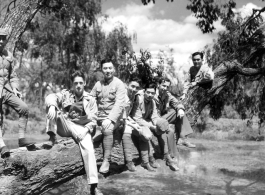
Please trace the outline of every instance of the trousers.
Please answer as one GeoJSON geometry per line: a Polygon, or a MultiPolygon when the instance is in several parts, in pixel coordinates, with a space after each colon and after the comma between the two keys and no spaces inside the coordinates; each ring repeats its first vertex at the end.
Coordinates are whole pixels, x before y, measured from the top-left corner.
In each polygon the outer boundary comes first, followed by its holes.
{"type": "Polygon", "coordinates": [[[93,184],[98,183],[98,176],[96,160],[94,151],[94,147],[92,142],[92,138],[90,134],[86,131],[84,126],[74,123],[71,121],[67,119],[61,114],[57,113],[56,123],[58,128],[54,128],[50,130],[56,133],[62,137],[71,137],[78,143],[82,156],[86,173],[87,177],[87,180],[88,184],[93,184]],[[85,134],[84,138],[80,141],[76,138],[78,134],[85,134]]]}

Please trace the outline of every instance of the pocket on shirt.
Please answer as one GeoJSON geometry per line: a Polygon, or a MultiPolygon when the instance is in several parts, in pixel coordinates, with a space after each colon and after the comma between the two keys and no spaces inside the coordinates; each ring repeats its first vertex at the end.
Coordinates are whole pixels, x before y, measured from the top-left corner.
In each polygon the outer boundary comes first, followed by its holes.
{"type": "Polygon", "coordinates": [[[115,89],[111,89],[109,92],[109,99],[111,100],[115,100],[116,98],[116,93],[115,89]]]}

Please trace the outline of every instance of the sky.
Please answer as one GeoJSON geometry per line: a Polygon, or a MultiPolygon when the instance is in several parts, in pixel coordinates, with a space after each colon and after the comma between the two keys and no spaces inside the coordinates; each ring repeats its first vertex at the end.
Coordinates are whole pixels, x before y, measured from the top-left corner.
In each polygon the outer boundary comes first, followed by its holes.
{"type": "MultiPolygon", "coordinates": [[[[141,48],[144,49],[148,49],[151,53],[156,54],[160,49],[165,50],[169,47],[174,49],[175,66],[187,70],[191,65],[190,55],[195,52],[203,49],[205,45],[212,43],[213,39],[217,37],[217,32],[224,30],[224,27],[217,21],[215,25],[216,29],[213,33],[207,34],[203,34],[196,25],[197,20],[190,11],[186,9],[188,0],[176,0],[173,2],[168,2],[165,0],[156,0],[156,3],[145,6],[141,3],[141,0],[102,0],[102,13],[109,16],[107,21],[103,23],[103,28],[106,32],[110,32],[119,22],[127,26],[129,34],[137,33],[137,43],[133,43],[133,47],[134,51],[139,52],[141,48]]],[[[236,11],[241,11],[246,15],[251,14],[252,8],[263,7],[265,3],[260,0],[246,1],[248,0],[236,0],[236,11]]]]}

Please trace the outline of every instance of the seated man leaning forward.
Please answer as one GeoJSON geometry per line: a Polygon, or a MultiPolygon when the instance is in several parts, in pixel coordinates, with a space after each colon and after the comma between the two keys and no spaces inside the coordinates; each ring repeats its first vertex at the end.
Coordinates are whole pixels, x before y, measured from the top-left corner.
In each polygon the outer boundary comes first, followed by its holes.
{"type": "Polygon", "coordinates": [[[104,75],[104,79],[102,81],[98,81],[95,85],[91,91],[91,95],[96,98],[97,103],[98,107],[98,119],[97,124],[102,127],[104,157],[103,162],[100,168],[99,172],[104,173],[108,173],[110,164],[109,163],[111,156],[111,152],[113,145],[113,131],[121,125],[120,120],[122,120],[122,116],[124,108],[126,91],[124,83],[121,80],[114,76],[115,71],[114,66],[111,61],[107,61],[103,60],[101,63],[101,68],[104,75]]]}
{"type": "Polygon", "coordinates": [[[164,155],[164,160],[166,161],[166,165],[170,166],[171,169],[175,171],[180,169],[175,165],[175,162],[171,157],[169,153],[167,135],[169,131],[169,124],[167,120],[158,116],[155,100],[153,99],[156,93],[156,85],[155,83],[151,83],[146,85],[144,91],[139,91],[136,95],[136,99],[134,103],[133,108],[131,112],[131,117],[141,126],[149,128],[157,138],[160,146],[164,155]]]}
{"type": "MultiPolygon", "coordinates": [[[[160,116],[165,119],[170,123],[168,124],[174,124],[175,126],[175,130],[177,138],[178,138],[180,134],[185,136],[190,134],[193,132],[191,126],[190,128],[189,122],[187,125],[186,122],[188,121],[185,115],[184,110],[184,106],[167,90],[170,86],[171,82],[169,79],[163,77],[159,77],[157,78],[158,82],[158,89],[154,99],[155,100],[159,116],[160,116]]],[[[175,137],[174,135],[174,131],[169,131],[168,136],[170,154],[173,158],[178,151],[176,145],[175,137]]]]}
{"type": "Polygon", "coordinates": [[[142,161],[142,165],[149,171],[154,171],[153,167],[157,169],[158,165],[155,160],[153,156],[149,156],[149,143],[152,137],[152,133],[148,127],[141,126],[141,127],[130,117],[130,113],[132,109],[135,98],[135,96],[138,91],[140,87],[139,82],[137,78],[131,78],[128,85],[127,90],[125,109],[124,115],[125,125],[123,136],[122,138],[124,151],[125,155],[125,159],[127,163],[127,166],[130,171],[134,171],[136,170],[135,166],[132,161],[132,155],[131,150],[133,146],[132,139],[132,135],[137,137],[139,141],[139,146],[140,154],[142,161]],[[150,165],[149,163],[150,160],[150,165]]]}
{"type": "MultiPolygon", "coordinates": [[[[96,116],[98,109],[97,110],[96,100],[86,92],[84,91],[85,81],[85,75],[80,71],[76,71],[71,75],[72,87],[72,91],[67,90],[63,90],[55,94],[51,94],[46,97],[46,104],[48,112],[46,117],[50,120],[54,120],[57,124],[57,134],[63,137],[72,137],[79,145],[83,159],[85,170],[86,171],[88,184],[91,185],[90,190],[92,195],[103,195],[97,187],[98,180],[98,176],[96,160],[92,141],[91,134],[96,124],[97,116],[96,116]]],[[[55,132],[50,132],[49,135],[55,135],[55,132]]]]}

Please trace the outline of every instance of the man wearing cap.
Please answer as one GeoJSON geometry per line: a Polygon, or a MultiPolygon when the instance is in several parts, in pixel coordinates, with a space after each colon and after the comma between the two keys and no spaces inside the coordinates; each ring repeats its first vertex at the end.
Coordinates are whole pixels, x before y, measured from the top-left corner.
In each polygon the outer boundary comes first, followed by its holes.
{"type": "MultiPolygon", "coordinates": [[[[175,171],[180,169],[175,165],[175,162],[171,157],[169,153],[167,135],[169,131],[169,124],[167,120],[158,116],[157,110],[155,101],[153,99],[156,93],[156,84],[154,83],[148,83],[143,91],[138,92],[136,95],[136,99],[134,103],[133,108],[131,112],[131,117],[141,126],[149,128],[158,139],[159,144],[162,149],[164,156],[164,160],[166,161],[166,165],[170,166],[171,169],[175,171]]],[[[141,165],[146,168],[146,164],[141,163],[143,164],[141,165]]]]}
{"type": "MultiPolygon", "coordinates": [[[[19,80],[16,74],[13,69],[14,69],[13,55],[8,51],[4,48],[7,42],[8,33],[6,29],[0,28],[0,94],[1,106],[0,110],[2,115],[2,104],[6,104],[14,109],[19,115],[18,130],[19,135],[18,143],[19,147],[28,147],[26,148],[34,147],[34,143],[27,140],[24,135],[26,130],[28,118],[28,106],[20,99],[21,95],[18,89],[19,87],[19,80]]],[[[10,152],[3,140],[2,133],[3,116],[1,115],[0,128],[0,149],[1,157],[4,158],[9,156],[10,152]]]]}
{"type": "MultiPolygon", "coordinates": [[[[125,103],[125,99],[126,91],[124,83],[121,80],[114,76],[115,71],[114,66],[111,61],[103,60],[101,63],[101,68],[104,75],[104,79],[102,81],[98,81],[93,88],[90,93],[94,97],[96,98],[98,109],[98,117],[97,124],[102,127],[103,141],[103,147],[104,153],[103,162],[100,168],[99,172],[104,173],[108,173],[110,164],[109,163],[111,156],[111,152],[113,145],[113,132],[121,126],[121,120],[122,120],[125,103]]],[[[93,139],[96,140],[96,136],[94,136],[93,139]]]]}

